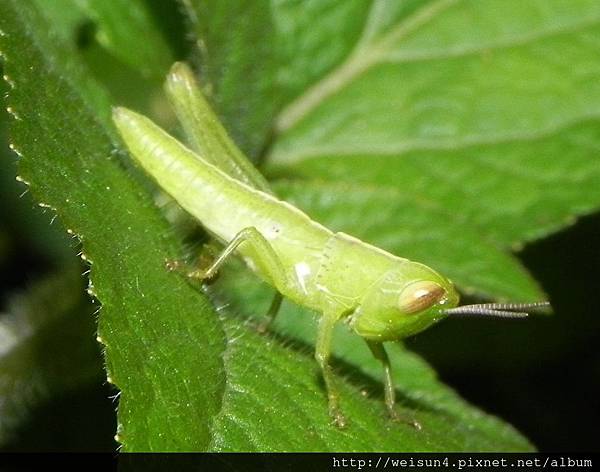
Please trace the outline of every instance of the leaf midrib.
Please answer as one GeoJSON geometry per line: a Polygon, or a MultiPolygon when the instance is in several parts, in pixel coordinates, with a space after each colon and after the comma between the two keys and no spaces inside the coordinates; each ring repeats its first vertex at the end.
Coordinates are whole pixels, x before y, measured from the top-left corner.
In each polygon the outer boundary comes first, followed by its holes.
{"type": "Polygon", "coordinates": [[[281,134],[291,128],[308,114],[324,100],[352,81],[382,59],[389,44],[409,35],[425,24],[432,20],[440,13],[460,0],[437,0],[422,8],[402,21],[394,28],[376,41],[370,43],[362,40],[371,22],[367,21],[362,36],[357,42],[356,46],[342,63],[308,89],[300,96],[284,108],[274,120],[276,133],[281,134]]]}

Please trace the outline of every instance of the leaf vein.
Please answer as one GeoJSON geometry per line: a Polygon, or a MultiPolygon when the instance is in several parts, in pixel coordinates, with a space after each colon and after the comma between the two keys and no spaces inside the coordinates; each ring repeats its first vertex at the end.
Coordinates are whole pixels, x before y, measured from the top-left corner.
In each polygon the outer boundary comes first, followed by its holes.
{"type": "Polygon", "coordinates": [[[275,131],[281,133],[291,128],[325,99],[334,94],[382,59],[389,42],[397,41],[433,19],[447,8],[460,0],[437,0],[418,11],[413,15],[401,22],[397,26],[378,41],[361,46],[366,42],[360,40],[358,45],[348,57],[346,61],[342,63],[281,111],[275,122],[275,131]]]}
{"type": "Polygon", "coordinates": [[[523,45],[565,34],[571,34],[583,29],[591,28],[600,24],[600,17],[593,17],[572,24],[567,27],[558,27],[550,28],[522,35],[518,37],[507,40],[494,42],[487,45],[477,45],[473,47],[466,46],[451,48],[445,50],[435,51],[422,51],[414,53],[400,53],[396,54],[390,53],[384,60],[389,63],[396,64],[451,58],[461,58],[484,53],[488,53],[495,50],[506,49],[523,45]]]}
{"type": "Polygon", "coordinates": [[[398,156],[411,152],[420,151],[438,151],[443,150],[452,151],[481,146],[490,146],[516,142],[524,142],[533,141],[549,137],[568,128],[594,121],[600,120],[600,113],[593,112],[580,115],[573,119],[567,120],[536,130],[511,132],[502,134],[487,136],[473,135],[460,138],[440,138],[433,142],[431,138],[425,139],[415,139],[392,143],[386,143],[380,142],[376,145],[370,144],[362,148],[360,143],[349,143],[348,147],[337,144],[306,146],[294,153],[284,149],[275,149],[268,158],[278,163],[289,164],[319,157],[330,157],[367,155],[398,156]]]}

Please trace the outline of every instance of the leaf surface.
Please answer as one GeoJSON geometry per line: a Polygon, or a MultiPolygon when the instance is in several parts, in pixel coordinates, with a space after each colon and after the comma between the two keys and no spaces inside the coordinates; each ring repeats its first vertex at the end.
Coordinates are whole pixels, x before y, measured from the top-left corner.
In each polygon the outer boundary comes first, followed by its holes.
{"type": "MultiPolygon", "coordinates": [[[[406,2],[371,2],[358,35],[345,35],[353,43],[339,48],[335,60],[321,62],[321,73],[301,65],[305,57],[299,52],[286,63],[280,76],[291,77],[282,84],[291,100],[284,105],[275,121],[277,133],[268,156],[271,175],[309,180],[298,185],[304,195],[294,195],[309,213],[323,216],[324,223],[335,224],[353,234],[370,236],[372,243],[386,245],[400,255],[416,258],[443,270],[466,291],[492,298],[531,300],[544,298],[541,291],[508,252],[571,224],[577,216],[596,210],[600,203],[600,184],[598,107],[600,103],[600,62],[598,58],[600,31],[600,5],[594,1],[433,0],[406,2]],[[344,217],[349,208],[332,203],[341,184],[357,194],[370,194],[372,205],[365,204],[363,214],[382,220],[365,228],[344,217]],[[324,212],[323,194],[332,195],[329,212],[324,212]]],[[[279,42],[294,51],[304,51],[306,41],[289,26],[280,30],[279,42]]],[[[309,34],[337,44],[336,29],[319,28],[321,17],[309,34]]],[[[333,2],[320,2],[332,17],[342,18],[347,7],[333,2]]],[[[275,6],[274,17],[288,17],[275,6]]]]}
{"type": "Polygon", "coordinates": [[[187,14],[190,31],[196,37],[201,39],[196,54],[201,69],[200,80],[205,92],[237,144],[246,154],[255,159],[266,144],[279,98],[279,89],[277,85],[277,52],[273,46],[273,19],[268,0],[247,1],[235,0],[224,2],[217,0],[180,0],[187,14]]]}
{"type": "MultiPolygon", "coordinates": [[[[254,333],[242,330],[239,316],[224,322],[231,341],[226,361],[229,382],[224,401],[224,408],[216,421],[218,428],[212,446],[219,450],[235,450],[231,444],[242,445],[242,450],[379,451],[443,451],[504,449],[509,450],[531,450],[517,437],[513,428],[469,405],[454,392],[439,381],[434,371],[419,356],[404,349],[400,343],[387,343],[396,382],[399,412],[406,417],[416,419],[423,428],[420,432],[405,424],[390,422],[386,415],[381,384],[382,375],[381,366],[373,357],[362,339],[348,330],[346,326],[338,326],[334,336],[333,349],[337,360],[334,365],[341,377],[346,380],[341,393],[341,405],[351,424],[347,430],[338,431],[328,423],[326,400],[315,363],[311,364],[316,336],[316,317],[305,309],[286,301],[275,323],[275,335],[266,342],[254,333]],[[260,411],[266,414],[247,416],[247,411],[260,411]],[[241,363],[227,362],[233,354],[241,363]],[[278,356],[276,365],[269,362],[270,356],[278,356]],[[299,361],[302,357],[310,362],[304,365],[299,361]]],[[[241,314],[246,324],[252,326],[260,315],[267,311],[273,292],[237,263],[228,264],[212,291],[214,297],[226,305],[225,312],[241,314]]]]}
{"type": "Polygon", "coordinates": [[[12,86],[9,95],[9,107],[13,117],[10,130],[13,148],[21,155],[20,172],[38,201],[55,209],[62,222],[83,241],[83,257],[92,264],[90,293],[97,294],[103,305],[99,333],[104,344],[109,380],[120,387],[119,440],[130,450],[205,449],[210,441],[210,417],[220,406],[224,377],[221,355],[224,348],[224,335],[211,307],[203,296],[182,280],[164,271],[164,260],[178,257],[182,248],[143,187],[128,175],[114,150],[113,133],[103,118],[110,112],[89,96],[106,97],[67,49],[47,36],[48,26],[38,12],[27,3],[3,0],[0,46],[4,59],[5,73],[12,86]]]}
{"type": "Polygon", "coordinates": [[[219,317],[201,292],[164,268],[164,260],[180,258],[184,251],[179,239],[159,213],[144,182],[129,171],[124,156],[114,151],[116,140],[107,118],[111,99],[81,65],[73,51],[48,35],[48,25],[31,4],[10,0],[1,0],[4,13],[0,19],[0,47],[10,88],[8,104],[13,115],[10,132],[14,149],[21,154],[20,171],[37,200],[54,209],[66,227],[82,239],[84,256],[92,265],[90,293],[94,293],[102,304],[99,333],[105,348],[109,379],[121,389],[118,439],[128,451],[244,450],[277,451],[346,450],[350,451],[511,450],[531,450],[531,444],[511,427],[469,405],[435,379],[435,373],[416,356],[401,350],[394,352],[402,411],[414,416],[424,426],[421,432],[387,420],[377,380],[379,369],[365,355],[358,338],[341,334],[342,344],[352,349],[337,366],[349,379],[342,382],[342,407],[352,423],[347,430],[339,431],[329,423],[326,397],[307,338],[298,332],[304,323],[308,333],[311,317],[305,313],[293,320],[288,333],[296,342],[276,336],[259,336],[238,312],[256,314],[260,308],[256,285],[245,293],[241,283],[227,293],[245,295],[240,309],[218,306],[219,317]]]}
{"type": "Polygon", "coordinates": [[[113,0],[109,2],[101,0],[77,0],[77,4],[96,24],[96,39],[104,47],[121,60],[140,71],[142,75],[160,77],[174,60],[173,53],[168,42],[161,33],[158,21],[153,17],[153,13],[148,3],[140,0],[113,0]]]}

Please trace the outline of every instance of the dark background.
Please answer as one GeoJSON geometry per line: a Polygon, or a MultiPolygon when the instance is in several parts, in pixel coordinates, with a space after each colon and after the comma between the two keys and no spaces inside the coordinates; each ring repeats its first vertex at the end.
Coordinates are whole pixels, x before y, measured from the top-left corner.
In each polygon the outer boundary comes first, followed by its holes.
{"type": "MultiPolygon", "coordinates": [[[[514,321],[461,319],[447,321],[409,340],[408,346],[425,357],[435,367],[443,381],[455,388],[468,401],[508,421],[523,433],[542,451],[597,451],[600,414],[600,341],[599,330],[600,214],[580,218],[572,227],[543,240],[529,245],[518,256],[546,291],[556,314],[514,321]]],[[[41,211],[15,180],[15,157],[7,148],[5,124],[7,117],[3,115],[0,121],[0,312],[6,309],[8,301],[15,292],[23,291],[42,278],[76,262],[77,245],[61,230],[59,221],[49,224],[52,215],[41,211]]],[[[98,351],[97,377],[80,388],[53,395],[30,412],[28,419],[15,429],[13,441],[3,446],[4,450],[114,451],[117,446],[113,439],[116,429],[114,391],[103,382],[98,351]]],[[[90,26],[86,25],[80,32],[81,49],[94,48],[90,41],[90,26]]],[[[83,308],[78,316],[91,316],[94,308],[81,290],[83,308]]],[[[92,324],[79,342],[93,344],[97,351],[92,324]]]]}

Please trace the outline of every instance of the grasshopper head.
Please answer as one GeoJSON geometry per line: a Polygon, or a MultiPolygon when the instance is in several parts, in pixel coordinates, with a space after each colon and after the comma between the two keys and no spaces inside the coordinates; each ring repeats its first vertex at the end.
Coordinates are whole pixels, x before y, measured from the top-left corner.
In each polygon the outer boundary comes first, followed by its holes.
{"type": "Polygon", "coordinates": [[[503,318],[523,318],[528,316],[527,310],[550,308],[549,302],[519,303],[491,303],[466,305],[458,307],[459,296],[451,281],[443,277],[428,267],[421,264],[407,261],[402,265],[391,270],[369,288],[350,320],[350,324],[356,333],[368,340],[381,342],[397,340],[418,333],[438,321],[448,316],[487,316],[503,318]]]}
{"type": "Polygon", "coordinates": [[[380,342],[400,339],[423,330],[447,316],[445,310],[453,308],[458,304],[459,296],[452,283],[428,267],[418,263],[406,262],[403,265],[387,272],[377,283],[370,287],[351,319],[350,323],[355,332],[366,339],[380,342]]]}

